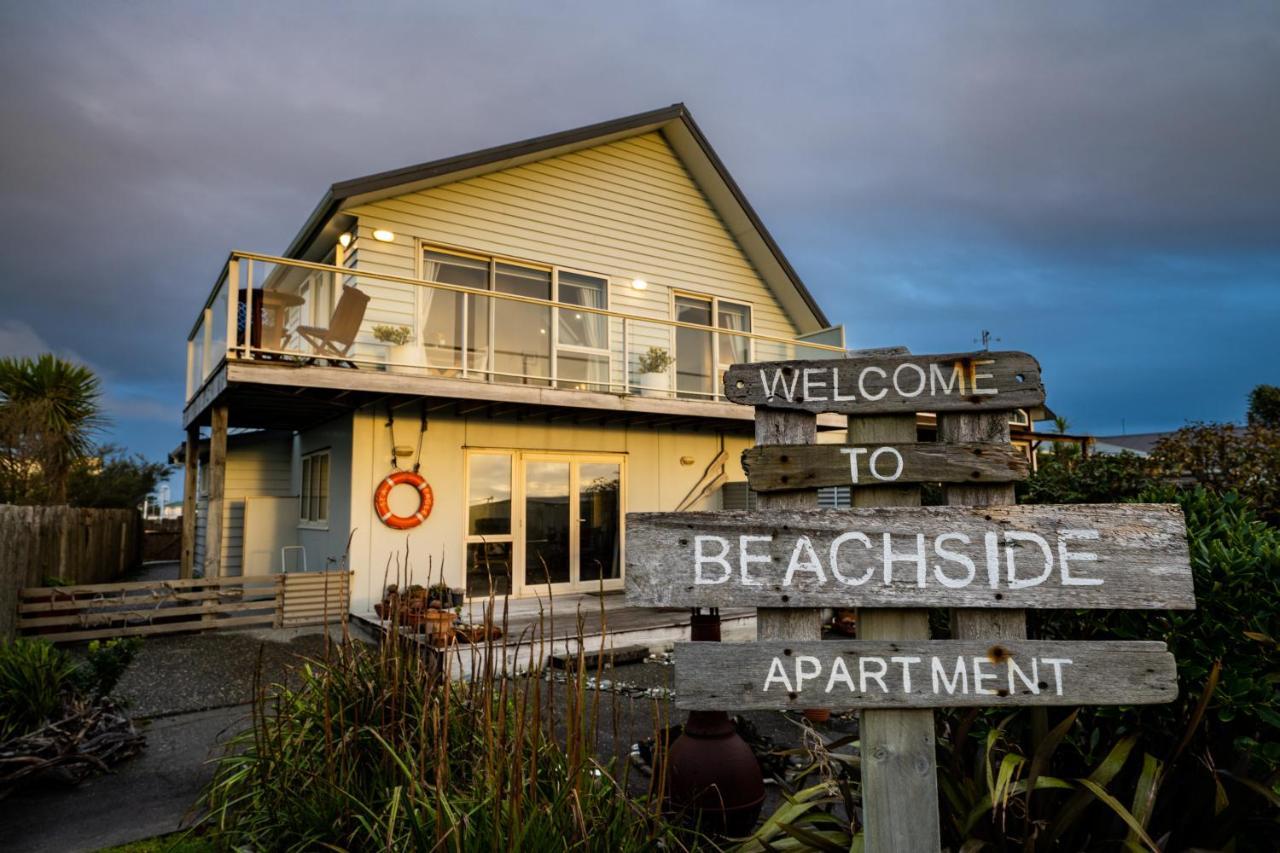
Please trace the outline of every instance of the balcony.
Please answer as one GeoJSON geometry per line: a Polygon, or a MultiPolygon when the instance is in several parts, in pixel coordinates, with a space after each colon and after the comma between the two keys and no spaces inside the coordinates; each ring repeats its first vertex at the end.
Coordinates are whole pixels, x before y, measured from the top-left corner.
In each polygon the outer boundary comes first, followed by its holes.
{"type": "Polygon", "coordinates": [[[843,357],[843,346],[750,332],[750,308],[726,302],[701,306],[696,299],[675,298],[676,320],[630,314],[602,308],[609,297],[607,280],[586,274],[499,262],[485,264],[456,255],[427,265],[427,280],[236,251],[230,257],[187,339],[187,423],[230,384],[258,383],[438,397],[498,400],[612,409],[624,398],[640,411],[679,411],[713,417],[736,409],[722,399],[720,377],[730,364],[744,361],[843,357]]]}

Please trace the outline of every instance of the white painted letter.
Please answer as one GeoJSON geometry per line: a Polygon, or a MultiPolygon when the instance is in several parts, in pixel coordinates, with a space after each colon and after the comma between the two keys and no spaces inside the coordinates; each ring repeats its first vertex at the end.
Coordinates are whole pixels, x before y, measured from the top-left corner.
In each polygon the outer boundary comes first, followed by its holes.
{"type": "Polygon", "coordinates": [[[802,691],[805,680],[811,680],[819,675],[821,671],[821,664],[819,658],[812,656],[797,656],[795,660],[795,672],[796,678],[795,683],[797,692],[802,691]],[[806,671],[806,665],[812,668],[806,671]]]}
{"type": "Polygon", "coordinates": [[[787,387],[782,368],[775,368],[773,382],[769,380],[763,367],[760,371],[761,383],[766,392],[768,401],[774,399],[777,394],[779,383],[785,395],[786,400],[793,401],[795,390],[800,377],[798,372],[792,371],[791,386],[787,387]]]}
{"type": "Polygon", "coordinates": [[[868,401],[876,401],[885,397],[888,389],[883,387],[878,394],[874,395],[869,394],[865,387],[865,380],[868,373],[873,372],[878,373],[883,380],[888,377],[883,369],[875,366],[867,366],[860,372],[858,382],[858,389],[864,399],[868,401]]]}
{"type": "Polygon", "coordinates": [[[1029,679],[1017,664],[1011,654],[1007,659],[1008,670],[1009,691],[1011,695],[1016,692],[1015,674],[1029,689],[1034,696],[1040,693],[1038,670],[1038,660],[1033,656],[1031,660],[1031,675],[1029,679]]]}
{"type": "Polygon", "coordinates": [[[892,564],[897,561],[914,562],[917,568],[917,585],[922,588],[925,586],[927,567],[923,534],[915,534],[916,546],[915,553],[898,554],[892,550],[892,535],[886,531],[883,535],[883,576],[884,584],[888,585],[892,583],[892,564]]]}
{"type": "Polygon", "coordinates": [[[811,541],[807,536],[800,536],[797,540],[793,550],[783,584],[785,586],[790,586],[795,572],[800,571],[812,572],[820,584],[826,584],[826,577],[822,567],[821,562],[813,548],[811,541]],[[799,559],[802,549],[805,553],[803,560],[799,559]]]}
{"type": "Polygon", "coordinates": [[[841,452],[849,456],[851,482],[855,484],[858,483],[858,456],[868,452],[867,448],[863,447],[842,447],[841,452]]]}
{"type": "Polygon", "coordinates": [[[772,684],[775,680],[779,681],[787,692],[793,692],[792,686],[787,676],[782,662],[779,657],[775,656],[772,661],[762,692],[767,692],[772,684]]]}
{"type": "Polygon", "coordinates": [[[818,396],[813,395],[815,390],[825,388],[827,384],[825,380],[819,380],[815,378],[811,378],[811,374],[825,373],[827,368],[809,368],[807,367],[803,369],[802,388],[803,399],[807,401],[827,401],[826,395],[818,396]]]}
{"type": "Polygon", "coordinates": [[[698,535],[695,539],[695,584],[718,584],[726,582],[731,575],[732,569],[726,557],[730,547],[726,539],[718,536],[698,535]],[[705,563],[717,563],[724,568],[724,575],[718,579],[708,579],[703,577],[702,568],[705,563]],[[712,541],[720,544],[720,553],[716,555],[705,555],[703,550],[704,542],[712,541]]]}
{"type": "Polygon", "coordinates": [[[978,379],[991,379],[993,375],[988,373],[980,374],[976,372],[978,365],[982,365],[995,363],[995,359],[985,359],[971,361],[970,374],[970,383],[973,395],[993,395],[998,394],[998,389],[994,388],[980,388],[978,385],[978,379]]]}
{"type": "Polygon", "coordinates": [[[763,581],[751,578],[749,574],[749,563],[771,563],[772,557],[766,554],[758,555],[750,554],[748,549],[751,542],[772,542],[772,536],[762,535],[741,535],[739,539],[740,554],[739,559],[740,579],[743,586],[763,586],[763,581]]]}
{"type": "Polygon", "coordinates": [[[873,452],[869,458],[869,470],[876,479],[883,481],[896,481],[901,475],[903,470],[904,462],[903,458],[899,452],[894,447],[880,447],[873,452]],[[889,476],[883,476],[877,471],[876,464],[877,459],[884,453],[891,453],[896,459],[897,463],[895,472],[889,476]]]}
{"type": "Polygon", "coordinates": [[[939,658],[935,656],[931,660],[932,691],[936,694],[940,693],[940,686],[945,686],[949,694],[954,695],[958,686],[962,695],[968,693],[968,683],[967,670],[962,657],[957,657],[953,675],[951,679],[947,679],[945,670],[939,658]]]}
{"type": "Polygon", "coordinates": [[[865,694],[867,690],[867,681],[872,680],[877,681],[883,693],[888,693],[888,689],[884,681],[884,676],[887,671],[887,665],[884,659],[879,657],[860,657],[859,661],[860,681],[860,691],[865,694]],[[867,665],[868,661],[874,662],[878,667],[878,671],[868,672],[867,665]]]}
{"type": "Polygon", "coordinates": [[[856,580],[845,577],[839,570],[838,553],[841,545],[850,540],[861,542],[867,550],[872,547],[869,539],[864,533],[854,531],[844,533],[834,539],[830,547],[830,566],[832,574],[839,582],[852,586],[862,585],[868,581],[874,572],[874,565],[869,563],[864,574],[856,580]]]}
{"type": "Polygon", "coordinates": [[[832,379],[832,400],[835,402],[843,402],[856,400],[856,395],[851,393],[847,395],[841,394],[839,389],[840,385],[839,378],[839,368],[831,367],[832,379]]]}
{"type": "Polygon", "coordinates": [[[920,663],[921,658],[917,657],[895,656],[890,658],[891,662],[900,663],[902,667],[903,694],[911,694],[911,686],[910,663],[920,663]]]}
{"type": "Polygon", "coordinates": [[[1007,576],[1009,588],[1016,589],[1036,586],[1044,582],[1051,575],[1053,568],[1053,561],[1051,548],[1044,538],[1035,533],[1018,531],[1005,531],[1005,538],[1006,544],[1005,548],[1007,567],[1007,576]],[[1015,556],[1015,547],[1007,544],[1012,541],[1034,542],[1041,549],[1044,559],[1044,568],[1041,574],[1032,578],[1018,579],[1016,575],[1015,556]]]}
{"type": "Polygon", "coordinates": [[[1061,666],[1070,665],[1073,661],[1070,659],[1056,659],[1044,658],[1043,662],[1053,667],[1055,676],[1056,695],[1060,696],[1063,695],[1063,687],[1061,666]]]}
{"type": "Polygon", "coordinates": [[[951,382],[947,383],[937,363],[929,364],[931,393],[936,395],[940,385],[944,394],[951,394],[958,382],[960,395],[965,395],[965,385],[964,374],[961,368],[962,362],[958,361],[953,364],[951,382]]]}
{"type": "Polygon", "coordinates": [[[893,375],[893,385],[900,396],[907,398],[911,398],[920,395],[925,389],[927,382],[925,371],[919,365],[909,362],[904,362],[895,369],[893,375]],[[913,393],[907,393],[900,384],[900,375],[903,370],[908,368],[915,371],[918,375],[919,379],[919,384],[913,393]]]}
{"type": "Polygon", "coordinates": [[[951,579],[943,573],[941,564],[934,563],[934,575],[943,586],[950,588],[964,588],[974,580],[976,573],[976,566],[969,557],[959,552],[952,551],[944,547],[944,542],[955,539],[965,545],[970,545],[970,539],[966,534],[952,532],[938,535],[935,540],[934,549],[937,555],[944,560],[956,562],[965,567],[967,573],[960,579],[951,579]]]}
{"type": "Polygon", "coordinates": [[[989,680],[994,680],[997,675],[983,672],[982,667],[990,662],[985,658],[976,656],[972,658],[972,662],[974,681],[974,695],[994,695],[994,691],[986,689],[983,685],[984,681],[989,680]]]}
{"type": "Polygon", "coordinates": [[[1098,530],[1062,530],[1058,532],[1058,549],[1060,573],[1063,585],[1103,585],[1103,578],[1083,578],[1070,576],[1069,561],[1098,561],[1099,557],[1095,554],[1090,552],[1081,552],[1069,553],[1067,544],[1068,540],[1098,540],[1100,536],[1098,530]]]}
{"type": "Polygon", "coordinates": [[[827,684],[825,692],[830,693],[838,679],[844,682],[850,693],[856,692],[856,687],[854,683],[842,656],[836,656],[833,662],[832,669],[827,684]]]}
{"type": "Polygon", "coordinates": [[[989,583],[991,588],[997,588],[999,581],[999,570],[1000,564],[998,542],[998,534],[994,532],[988,532],[984,536],[989,583]]]}

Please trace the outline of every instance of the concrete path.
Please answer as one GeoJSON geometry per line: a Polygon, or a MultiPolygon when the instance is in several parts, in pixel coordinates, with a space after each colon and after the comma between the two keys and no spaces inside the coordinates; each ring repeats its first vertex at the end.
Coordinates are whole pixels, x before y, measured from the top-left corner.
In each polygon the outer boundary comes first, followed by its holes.
{"type": "Polygon", "coordinates": [[[146,639],[139,654],[114,691],[138,720],[148,744],[140,753],[116,766],[112,774],[91,778],[75,788],[52,783],[23,790],[0,800],[0,849],[2,853],[92,851],[181,829],[213,771],[208,759],[220,755],[227,738],[248,725],[255,672],[261,664],[263,683],[290,681],[290,672],[302,658],[322,656],[324,649],[323,628],[241,632],[216,632],[146,639]]]}
{"type": "Polygon", "coordinates": [[[147,746],[139,755],[119,765],[113,774],[91,778],[75,788],[49,786],[20,792],[0,801],[0,846],[8,853],[73,853],[95,850],[179,830],[214,770],[207,760],[220,752],[227,738],[248,725],[248,705],[162,717],[140,725],[147,737],[147,746]]]}

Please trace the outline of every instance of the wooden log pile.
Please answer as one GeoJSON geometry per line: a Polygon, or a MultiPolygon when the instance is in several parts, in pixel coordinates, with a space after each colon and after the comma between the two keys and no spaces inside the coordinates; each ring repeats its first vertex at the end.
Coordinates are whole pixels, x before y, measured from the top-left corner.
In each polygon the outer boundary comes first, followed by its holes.
{"type": "Polygon", "coordinates": [[[107,698],[93,700],[76,700],[65,704],[62,718],[34,731],[0,743],[0,800],[13,792],[20,784],[39,778],[51,778],[75,785],[91,774],[109,771],[110,766],[136,754],[145,746],[145,738],[117,705],[107,698]]]}

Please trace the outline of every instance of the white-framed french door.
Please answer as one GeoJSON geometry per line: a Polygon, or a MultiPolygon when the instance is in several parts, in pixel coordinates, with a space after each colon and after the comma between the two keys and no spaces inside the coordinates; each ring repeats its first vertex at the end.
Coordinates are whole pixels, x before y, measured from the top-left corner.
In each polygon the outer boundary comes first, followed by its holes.
{"type": "Polygon", "coordinates": [[[491,588],[496,594],[530,595],[540,591],[573,592],[620,589],[623,583],[626,458],[624,454],[596,454],[502,449],[468,448],[466,462],[467,515],[464,532],[468,595],[487,595],[491,588]]]}

